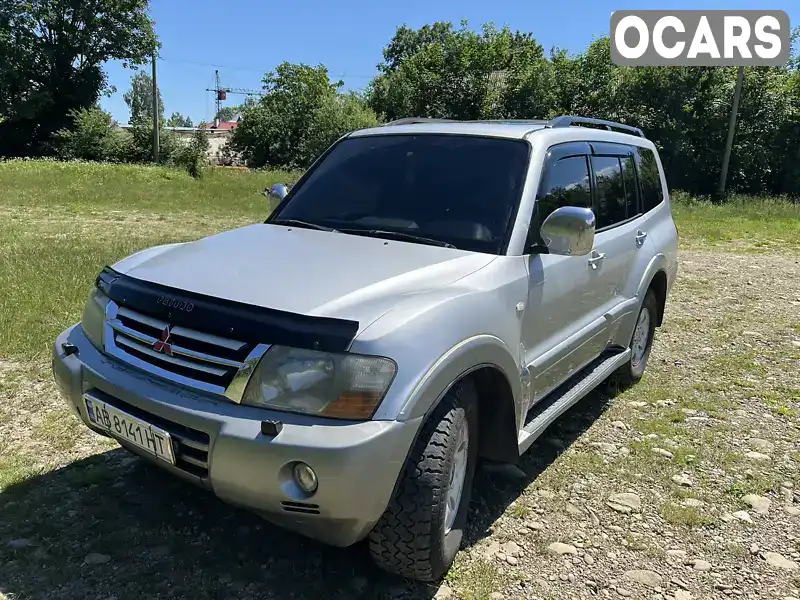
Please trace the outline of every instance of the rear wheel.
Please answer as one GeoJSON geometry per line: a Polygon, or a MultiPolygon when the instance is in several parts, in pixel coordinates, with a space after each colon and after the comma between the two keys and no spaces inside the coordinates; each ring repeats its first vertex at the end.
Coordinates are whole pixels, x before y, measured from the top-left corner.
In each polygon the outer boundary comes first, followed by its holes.
{"type": "Polygon", "coordinates": [[[467,517],[477,454],[477,395],[471,381],[463,381],[456,384],[443,399],[425,423],[405,466],[394,497],[368,538],[372,558],[381,568],[404,577],[429,582],[438,580],[450,567],[460,546],[467,517]]]}
{"type": "Polygon", "coordinates": [[[653,290],[648,290],[639,312],[630,344],[631,354],[629,360],[615,373],[622,386],[632,385],[640,381],[644,373],[653,344],[657,315],[657,302],[653,290]]]}

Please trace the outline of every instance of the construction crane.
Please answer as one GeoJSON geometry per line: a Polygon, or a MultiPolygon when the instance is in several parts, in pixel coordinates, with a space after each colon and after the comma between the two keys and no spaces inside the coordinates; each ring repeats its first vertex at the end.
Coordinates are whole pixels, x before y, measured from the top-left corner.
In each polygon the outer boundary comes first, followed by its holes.
{"type": "Polygon", "coordinates": [[[219,114],[221,107],[221,103],[226,100],[228,94],[237,94],[249,96],[262,96],[264,93],[252,89],[240,88],[222,87],[220,81],[219,70],[215,70],[215,88],[207,88],[205,91],[214,92],[215,96],[215,118],[219,114]]]}

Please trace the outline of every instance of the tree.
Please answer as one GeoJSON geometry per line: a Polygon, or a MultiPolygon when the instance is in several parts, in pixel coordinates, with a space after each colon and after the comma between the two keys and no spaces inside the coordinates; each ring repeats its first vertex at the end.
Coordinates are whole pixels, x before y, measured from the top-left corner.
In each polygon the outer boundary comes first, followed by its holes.
{"type": "Polygon", "coordinates": [[[326,97],[319,108],[315,111],[312,123],[302,141],[300,155],[298,162],[303,166],[309,165],[340,137],[347,133],[358,129],[374,127],[380,124],[374,112],[356,95],[352,93],[347,95],[341,94],[326,97]]]}
{"type": "Polygon", "coordinates": [[[302,166],[305,160],[301,152],[303,140],[313,121],[315,113],[327,99],[335,96],[342,82],[331,82],[326,68],[321,65],[315,67],[284,62],[278,66],[274,72],[267,73],[263,80],[264,95],[250,107],[245,107],[241,120],[232,137],[233,150],[239,150],[249,165],[258,167],[266,165],[292,168],[302,166]]]}
{"type": "Polygon", "coordinates": [[[51,143],[55,132],[72,126],[75,111],[89,108],[95,104],[106,84],[106,75],[101,66],[109,60],[120,60],[127,67],[143,64],[159,46],[148,14],[149,0],[3,0],[0,4],[0,117],[0,155],[32,155],[56,151],[51,143]]]}
{"type": "Polygon", "coordinates": [[[405,116],[447,117],[465,119],[500,118],[524,111],[543,116],[552,104],[552,70],[546,59],[542,48],[530,34],[512,31],[506,27],[498,29],[491,23],[486,24],[479,33],[470,30],[464,21],[458,30],[449,23],[436,22],[433,26],[425,26],[416,32],[404,26],[399,28],[384,51],[385,62],[378,66],[382,72],[371,83],[368,90],[369,105],[378,113],[391,120],[405,116]]]}
{"type": "Polygon", "coordinates": [[[241,106],[229,106],[225,107],[221,107],[219,111],[215,117],[221,121],[231,121],[242,111],[243,107],[241,106]]]}
{"type": "Polygon", "coordinates": [[[173,112],[169,119],[166,121],[167,126],[174,127],[193,127],[193,124],[191,118],[183,116],[180,112],[173,112]]]}
{"type": "Polygon", "coordinates": [[[221,107],[215,118],[219,119],[221,121],[232,121],[242,114],[246,108],[251,108],[258,102],[253,96],[247,96],[242,104],[224,107],[221,107]]]}
{"type": "Polygon", "coordinates": [[[452,24],[448,22],[436,22],[432,25],[425,25],[418,30],[413,30],[404,25],[398,27],[392,39],[383,51],[384,61],[377,66],[382,72],[387,73],[397,70],[401,64],[424,48],[435,43],[444,45],[452,32],[452,24]]]}
{"type": "MultiPolygon", "coordinates": [[[[130,123],[134,123],[144,119],[152,123],[153,119],[153,101],[152,92],[153,82],[152,77],[143,71],[139,71],[131,77],[131,89],[122,96],[128,106],[130,111],[130,123]]],[[[157,89],[158,114],[160,122],[164,122],[164,106],[160,91],[157,89]]]]}
{"type": "MultiPolygon", "coordinates": [[[[410,116],[468,119],[538,119],[570,114],[601,118],[639,126],[658,147],[670,187],[698,194],[713,194],[718,181],[736,77],[736,68],[686,67],[619,67],[611,61],[609,37],[598,38],[576,56],[554,48],[548,57],[530,33],[500,29],[489,23],[476,33],[463,22],[458,30],[449,23],[439,22],[414,30],[402,25],[384,49],[380,72],[368,85],[368,102],[375,112],[390,120],[410,116]]],[[[729,173],[729,189],[752,194],[800,194],[800,64],[797,51],[785,67],[747,67],[729,173]]]]}

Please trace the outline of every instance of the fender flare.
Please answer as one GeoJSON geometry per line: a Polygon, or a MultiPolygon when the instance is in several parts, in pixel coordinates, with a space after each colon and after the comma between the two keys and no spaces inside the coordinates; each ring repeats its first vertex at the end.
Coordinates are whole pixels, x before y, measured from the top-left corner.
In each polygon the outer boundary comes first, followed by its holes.
{"type": "Polygon", "coordinates": [[[622,321],[618,335],[618,340],[624,340],[624,344],[627,345],[633,335],[636,319],[646,294],[657,274],[662,270],[667,275],[668,262],[666,256],[662,253],[658,253],[651,258],[638,284],[636,293],[631,303],[629,316],[622,321]]]}
{"type": "Polygon", "coordinates": [[[520,370],[514,357],[504,342],[494,335],[482,334],[464,340],[452,347],[442,355],[419,381],[398,415],[398,420],[406,420],[428,416],[454,384],[463,377],[480,368],[489,367],[496,369],[504,375],[510,386],[516,409],[520,405],[523,392],[520,370]]]}
{"type": "Polygon", "coordinates": [[[639,283],[636,294],[636,297],[641,301],[649,288],[658,271],[663,271],[667,275],[667,259],[663,253],[657,253],[650,261],[639,283]]]}
{"type": "MultiPolygon", "coordinates": [[[[505,343],[494,335],[482,334],[465,340],[454,346],[444,353],[419,381],[398,415],[397,420],[409,421],[416,420],[418,424],[412,441],[407,450],[403,465],[405,465],[416,444],[425,422],[451,388],[462,378],[482,368],[489,367],[495,369],[505,377],[511,389],[514,405],[513,409],[515,416],[521,404],[522,392],[522,382],[517,364],[505,343]]],[[[406,467],[402,467],[398,474],[392,492],[393,498],[406,467]]],[[[516,434],[513,440],[513,448],[517,450],[516,434]]],[[[518,426],[519,420],[514,425],[518,426]]]]}

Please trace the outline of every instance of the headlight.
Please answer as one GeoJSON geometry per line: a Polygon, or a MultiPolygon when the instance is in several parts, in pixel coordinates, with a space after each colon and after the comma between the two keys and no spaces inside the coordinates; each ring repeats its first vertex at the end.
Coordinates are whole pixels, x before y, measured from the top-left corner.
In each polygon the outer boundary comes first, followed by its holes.
{"type": "Polygon", "coordinates": [[[81,324],[85,334],[96,348],[102,350],[104,342],[103,337],[106,307],[110,299],[96,288],[93,288],[86,303],[83,313],[81,324]]]}
{"type": "Polygon", "coordinates": [[[384,396],[396,372],[395,362],[385,358],[352,354],[331,353],[278,346],[272,346],[264,356],[249,382],[242,399],[243,404],[258,406],[279,410],[345,419],[365,420],[370,418],[384,396]]]}

